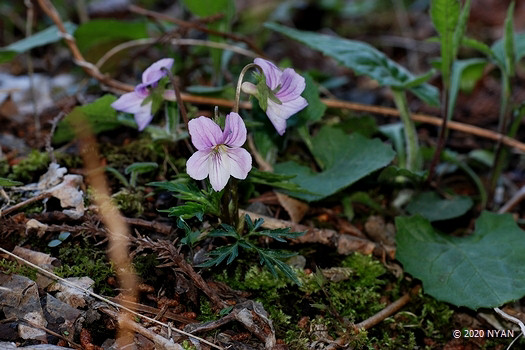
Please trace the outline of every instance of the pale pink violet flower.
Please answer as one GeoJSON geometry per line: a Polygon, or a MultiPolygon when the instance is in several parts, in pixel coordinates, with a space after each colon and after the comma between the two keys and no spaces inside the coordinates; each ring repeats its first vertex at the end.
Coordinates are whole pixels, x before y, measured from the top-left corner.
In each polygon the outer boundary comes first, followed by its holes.
{"type": "MultiPolygon", "coordinates": [[[[271,62],[257,57],[254,61],[262,70],[265,77],[266,83],[269,89],[268,93],[281,102],[280,104],[270,97],[267,98],[267,107],[265,112],[279,134],[283,135],[286,129],[286,120],[293,115],[306,107],[308,103],[301,95],[305,88],[305,79],[294,71],[292,68],[287,68],[282,71],[271,62]]],[[[257,96],[257,87],[250,83],[243,83],[242,88],[244,92],[257,96]]]]}
{"type": "Polygon", "coordinates": [[[144,100],[150,95],[150,89],[156,87],[160,79],[162,79],[167,74],[162,68],[171,69],[174,62],[174,60],[170,58],[165,58],[154,63],[143,72],[142,77],[142,83],[136,86],[134,91],[123,95],[111,105],[114,109],[127,113],[133,114],[138,127],[138,130],[141,131],[150,123],[153,117],[152,112],[152,100],[144,104],[144,100]]]}
{"type": "Polygon", "coordinates": [[[212,120],[203,116],[190,120],[189,125],[189,131],[193,145],[198,149],[188,160],[186,164],[188,175],[196,180],[202,180],[209,176],[212,187],[217,192],[222,190],[226,185],[230,176],[239,179],[245,179],[248,173],[251,169],[252,161],[251,155],[245,149],[240,147],[245,143],[247,133],[245,125],[239,114],[232,112],[226,116],[224,131],[212,120]]]}

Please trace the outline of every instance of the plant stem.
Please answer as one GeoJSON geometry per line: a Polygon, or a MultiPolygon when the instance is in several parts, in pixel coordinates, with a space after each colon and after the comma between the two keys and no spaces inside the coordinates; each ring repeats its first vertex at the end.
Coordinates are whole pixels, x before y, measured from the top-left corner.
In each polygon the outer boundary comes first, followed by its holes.
{"type": "Polygon", "coordinates": [[[186,126],[186,129],[189,130],[188,123],[189,125],[189,120],[187,114],[186,108],[185,107],[184,102],[181,96],[180,90],[174,76],[173,75],[170,70],[163,67],[162,70],[166,72],[170,80],[172,86],[175,93],[176,99],[178,106],[178,108],[180,112],[186,126]]]}
{"type": "MultiPolygon", "coordinates": [[[[500,134],[507,134],[507,125],[511,110],[510,106],[511,94],[510,78],[502,68],[501,72],[502,76],[502,92],[498,130],[500,134]]],[[[500,139],[496,145],[495,152],[494,163],[491,176],[489,192],[491,198],[494,192],[499,178],[503,170],[508,153],[500,139]]]]}
{"type": "Polygon", "coordinates": [[[232,177],[229,181],[225,188],[224,192],[221,199],[221,216],[222,220],[233,227],[237,228],[239,223],[238,193],[238,181],[232,177]]]}
{"type": "MultiPolygon", "coordinates": [[[[435,169],[441,157],[441,154],[445,144],[447,133],[448,135],[447,124],[450,119],[451,119],[451,115],[448,114],[452,112],[448,107],[448,89],[445,85],[442,92],[441,113],[443,120],[441,127],[439,136],[437,146],[430,165],[427,180],[427,182],[430,182],[434,176],[435,169]]],[[[445,77],[443,79],[445,82],[445,77]]]]}
{"type": "Polygon", "coordinates": [[[404,167],[411,171],[417,171],[421,169],[421,157],[418,142],[417,134],[414,123],[411,119],[406,98],[406,94],[404,90],[396,89],[392,89],[394,101],[398,110],[399,110],[400,116],[404,126],[405,139],[406,147],[407,161],[404,167]]]}
{"type": "Polygon", "coordinates": [[[236,88],[235,100],[233,108],[233,112],[238,113],[240,100],[240,96],[242,83],[244,79],[244,77],[248,70],[252,68],[257,68],[262,71],[260,67],[254,63],[250,63],[243,68],[239,75],[236,88]]]}

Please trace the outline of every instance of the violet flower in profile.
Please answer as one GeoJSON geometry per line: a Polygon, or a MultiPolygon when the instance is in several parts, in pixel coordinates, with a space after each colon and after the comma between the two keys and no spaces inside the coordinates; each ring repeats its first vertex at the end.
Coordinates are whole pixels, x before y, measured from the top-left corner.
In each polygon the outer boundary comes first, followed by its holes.
{"type": "Polygon", "coordinates": [[[242,83],[242,90],[246,93],[254,95],[258,98],[261,106],[276,129],[279,135],[283,135],[286,129],[286,120],[307,106],[308,102],[301,95],[305,88],[305,79],[294,71],[292,68],[287,68],[283,71],[269,61],[257,57],[254,62],[262,69],[268,89],[267,93],[261,94],[256,86],[248,82],[242,83]],[[266,101],[261,101],[261,99],[266,99],[266,101]]]}
{"type": "Polygon", "coordinates": [[[123,95],[111,105],[114,109],[134,115],[135,120],[138,126],[138,130],[141,131],[150,123],[153,117],[152,112],[152,101],[144,102],[144,101],[150,94],[150,89],[155,88],[158,84],[159,80],[168,74],[162,68],[171,69],[174,62],[174,60],[170,58],[165,58],[154,63],[143,72],[142,77],[142,83],[136,86],[134,91],[123,95]]]}
{"type": "Polygon", "coordinates": [[[210,182],[215,191],[221,191],[226,185],[230,176],[239,179],[245,179],[248,173],[251,169],[252,159],[248,151],[240,147],[245,143],[247,133],[245,125],[239,114],[232,112],[226,116],[224,132],[213,120],[203,116],[193,119],[189,123],[189,131],[193,145],[198,149],[188,160],[186,164],[188,175],[196,180],[202,180],[209,176],[210,182]]]}

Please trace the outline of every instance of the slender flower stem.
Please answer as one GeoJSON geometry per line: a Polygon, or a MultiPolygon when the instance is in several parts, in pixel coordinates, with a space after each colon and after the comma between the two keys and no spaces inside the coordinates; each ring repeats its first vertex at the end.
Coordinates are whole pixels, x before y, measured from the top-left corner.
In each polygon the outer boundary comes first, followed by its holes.
{"type": "MultiPolygon", "coordinates": [[[[507,127],[511,112],[510,104],[511,100],[511,93],[510,78],[502,69],[502,91],[499,120],[498,132],[503,135],[507,133],[507,127]]],[[[508,154],[507,149],[503,147],[503,143],[499,140],[495,148],[495,152],[494,163],[491,176],[489,192],[491,199],[498,182],[498,180],[503,170],[508,154]]]]}
{"type": "Polygon", "coordinates": [[[441,113],[443,120],[440,131],[437,146],[429,168],[427,182],[430,183],[434,177],[435,169],[441,157],[441,154],[445,144],[448,132],[447,124],[451,117],[449,113],[448,102],[448,88],[445,86],[442,93],[441,109],[441,113]]]}
{"type": "Polygon", "coordinates": [[[188,131],[189,118],[188,120],[187,112],[185,107],[184,102],[181,96],[180,90],[174,76],[173,75],[170,70],[163,67],[162,70],[166,72],[169,78],[174,90],[177,103],[181,114],[187,129],[188,131]]]}
{"type": "Polygon", "coordinates": [[[233,112],[238,113],[240,100],[240,96],[242,83],[244,79],[244,77],[248,70],[252,68],[257,68],[261,71],[263,70],[257,65],[253,63],[250,63],[243,68],[239,75],[236,88],[235,101],[233,108],[233,112]]]}
{"type": "Polygon", "coordinates": [[[397,89],[392,89],[394,101],[399,112],[404,128],[407,158],[405,168],[412,171],[417,171],[421,169],[421,157],[419,149],[417,134],[414,124],[411,119],[407,101],[405,91],[397,89]]]}

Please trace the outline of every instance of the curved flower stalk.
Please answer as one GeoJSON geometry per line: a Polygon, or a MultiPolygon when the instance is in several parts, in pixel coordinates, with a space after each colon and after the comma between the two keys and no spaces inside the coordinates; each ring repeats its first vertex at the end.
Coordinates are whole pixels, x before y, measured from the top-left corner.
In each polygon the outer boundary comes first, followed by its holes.
{"type": "Polygon", "coordinates": [[[154,63],[143,72],[142,77],[142,83],[136,86],[134,91],[123,95],[111,105],[114,109],[134,115],[135,120],[138,126],[138,130],[141,131],[150,123],[153,117],[152,110],[153,100],[145,101],[150,95],[151,90],[157,86],[159,81],[167,74],[164,69],[170,70],[174,62],[174,60],[170,58],[165,58],[154,63]]]}
{"type": "Polygon", "coordinates": [[[217,192],[222,190],[226,185],[230,176],[239,179],[245,179],[248,173],[251,169],[252,159],[248,151],[240,147],[245,143],[247,133],[245,125],[239,114],[232,112],[226,116],[224,132],[213,120],[203,116],[189,121],[189,131],[193,145],[198,149],[188,160],[186,164],[188,175],[196,180],[202,180],[209,176],[212,187],[217,192]]]}
{"type": "Polygon", "coordinates": [[[259,101],[260,106],[265,112],[279,134],[283,135],[286,129],[286,120],[307,106],[308,102],[301,95],[305,88],[305,79],[290,68],[287,68],[283,71],[269,61],[257,57],[253,62],[263,70],[263,76],[257,85],[247,82],[242,83],[242,91],[255,96],[259,101]],[[260,84],[263,78],[266,85],[260,84]]]}

